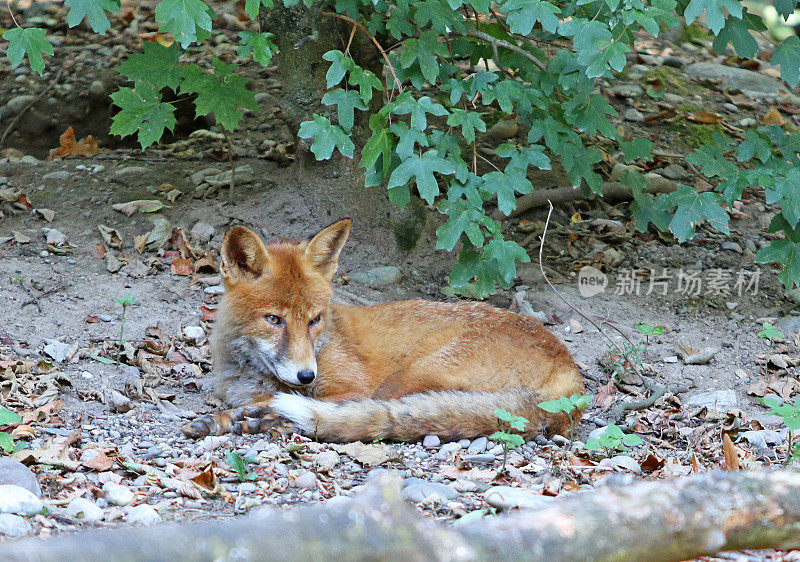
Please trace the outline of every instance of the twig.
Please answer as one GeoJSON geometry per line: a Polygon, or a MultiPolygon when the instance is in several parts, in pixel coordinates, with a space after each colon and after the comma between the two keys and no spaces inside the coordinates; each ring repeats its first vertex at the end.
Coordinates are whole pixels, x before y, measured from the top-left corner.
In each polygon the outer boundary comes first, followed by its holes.
{"type": "Polygon", "coordinates": [[[487,33],[473,29],[468,29],[460,35],[481,39],[488,42],[496,49],[496,47],[501,47],[512,51],[522,55],[532,62],[538,68],[543,71],[546,70],[546,65],[540,61],[532,54],[519,46],[504,40],[495,38],[487,33]]]}
{"type": "Polygon", "coordinates": [[[49,92],[51,88],[60,78],[63,72],[63,67],[54,75],[50,82],[48,82],[35,98],[26,104],[8,126],[0,138],[0,150],[3,146],[8,136],[14,131],[24,115],[28,112],[28,110],[36,104],[45,94],[49,92]]]}
{"type": "Polygon", "coordinates": [[[11,8],[11,0],[7,0],[6,4],[8,12],[14,24],[17,28],[21,27],[18,23],[15,17],[11,8]]]}
{"type": "Polygon", "coordinates": [[[333,12],[321,12],[320,15],[323,16],[336,18],[350,23],[362,30],[372,41],[379,50],[393,77],[399,91],[402,92],[402,85],[396,74],[393,66],[389,60],[385,51],[377,40],[363,24],[347,16],[333,12]]]}
{"type": "Polygon", "coordinates": [[[650,397],[642,400],[623,402],[618,403],[611,412],[610,418],[613,423],[617,423],[624,413],[631,410],[641,410],[650,407],[659,399],[669,392],[676,394],[688,391],[688,387],[682,387],[670,388],[664,385],[658,384],[647,377],[640,375],[642,379],[644,388],[651,391],[650,397]]]}
{"type": "Polygon", "coordinates": [[[24,309],[27,305],[35,305],[40,313],[42,310],[39,301],[40,299],[51,295],[59,292],[68,288],[71,285],[64,284],[45,291],[38,295],[24,302],[20,306],[20,310],[24,309]]]}

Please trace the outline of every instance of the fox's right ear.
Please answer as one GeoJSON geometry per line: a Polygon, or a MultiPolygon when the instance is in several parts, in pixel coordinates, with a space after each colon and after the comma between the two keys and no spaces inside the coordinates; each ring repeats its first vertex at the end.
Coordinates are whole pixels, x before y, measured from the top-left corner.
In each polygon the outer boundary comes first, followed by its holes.
{"type": "Polygon", "coordinates": [[[268,264],[267,250],[259,236],[247,227],[239,225],[230,228],[224,238],[221,250],[221,272],[226,283],[241,281],[255,280],[263,274],[268,264]]]}

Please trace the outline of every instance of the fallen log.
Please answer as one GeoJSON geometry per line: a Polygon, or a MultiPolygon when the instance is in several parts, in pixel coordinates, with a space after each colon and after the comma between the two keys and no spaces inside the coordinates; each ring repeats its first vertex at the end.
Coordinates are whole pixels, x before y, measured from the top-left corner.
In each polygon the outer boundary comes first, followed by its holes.
{"type": "Polygon", "coordinates": [[[678,561],[728,550],[800,548],[800,473],[788,471],[750,473],[717,471],[675,479],[645,482],[618,475],[597,489],[554,500],[547,508],[491,517],[458,527],[442,526],[422,517],[402,501],[397,480],[368,484],[357,497],[297,510],[264,509],[254,515],[224,522],[166,524],[145,528],[92,531],[67,535],[46,540],[32,539],[0,543],[0,560],[52,561],[115,560],[314,560],[498,560],[555,561],[588,560],[678,561]]]}

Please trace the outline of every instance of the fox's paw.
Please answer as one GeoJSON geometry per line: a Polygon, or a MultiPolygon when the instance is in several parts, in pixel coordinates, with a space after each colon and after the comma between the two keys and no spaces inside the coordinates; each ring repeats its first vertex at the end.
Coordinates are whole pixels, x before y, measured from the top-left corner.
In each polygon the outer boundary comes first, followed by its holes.
{"type": "Polygon", "coordinates": [[[248,433],[261,433],[270,425],[262,418],[271,412],[269,408],[257,406],[247,406],[217,412],[200,417],[182,427],[183,434],[193,439],[197,439],[212,435],[218,436],[230,432],[237,434],[248,433]]]}
{"type": "Polygon", "coordinates": [[[218,435],[222,434],[218,430],[217,425],[212,416],[203,416],[188,423],[182,426],[182,431],[184,435],[192,439],[199,439],[211,435],[218,435]]]}
{"type": "Polygon", "coordinates": [[[303,396],[285,393],[279,393],[273,398],[270,405],[274,411],[293,422],[298,426],[303,433],[311,432],[314,428],[314,407],[319,401],[303,396]]]}

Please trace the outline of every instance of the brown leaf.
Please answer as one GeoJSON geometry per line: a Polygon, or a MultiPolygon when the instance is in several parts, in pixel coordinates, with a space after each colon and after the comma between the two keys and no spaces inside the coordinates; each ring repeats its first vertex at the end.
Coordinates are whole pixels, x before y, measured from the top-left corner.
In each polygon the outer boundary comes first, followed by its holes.
{"type": "Polygon", "coordinates": [[[188,276],[194,274],[194,267],[191,261],[187,259],[179,257],[173,259],[171,266],[171,272],[173,275],[188,276]]]}
{"type": "Polygon", "coordinates": [[[122,243],[122,238],[118,230],[114,228],[100,224],[98,228],[104,241],[109,246],[115,249],[121,249],[122,243]]]}
{"type": "Polygon", "coordinates": [[[746,392],[750,395],[761,397],[765,395],[767,391],[769,386],[766,380],[760,378],[759,380],[747,387],[746,392]]]}
{"type": "Polygon", "coordinates": [[[216,308],[212,308],[205,306],[201,306],[199,307],[203,314],[202,319],[203,321],[212,322],[216,320],[217,310],[216,308]]]}
{"type": "Polygon", "coordinates": [[[722,122],[723,118],[719,115],[702,110],[698,110],[690,113],[687,115],[687,119],[694,122],[706,124],[714,124],[722,122]]]}
{"type": "Polygon", "coordinates": [[[49,158],[85,157],[91,157],[96,155],[99,151],[98,142],[90,135],[77,142],[73,128],[69,127],[59,138],[60,146],[50,151],[49,158]]]}
{"type": "Polygon", "coordinates": [[[761,124],[768,126],[774,125],[781,126],[785,125],[786,122],[782,116],[779,111],[775,106],[771,106],[762,119],[761,124]]]}
{"type": "Polygon", "coordinates": [[[45,464],[62,467],[71,470],[76,470],[82,463],[72,460],[68,454],[68,450],[71,445],[80,439],[80,429],[69,434],[64,443],[55,443],[55,439],[50,439],[42,448],[34,450],[28,449],[24,449],[13,454],[12,457],[21,462],[45,464]]]}
{"type": "Polygon", "coordinates": [[[595,403],[595,404],[603,410],[607,409],[613,402],[616,389],[613,381],[609,380],[608,384],[599,386],[595,403]]]}
{"type": "Polygon", "coordinates": [[[219,270],[215,262],[211,258],[205,257],[198,260],[194,263],[194,269],[195,273],[212,274],[218,272],[219,270]]]}
{"type": "Polygon", "coordinates": [[[103,260],[106,256],[107,250],[104,244],[102,243],[97,243],[95,246],[95,256],[103,260]]]}
{"type": "Polygon", "coordinates": [[[111,469],[116,462],[104,453],[100,452],[98,455],[89,461],[81,461],[81,464],[86,467],[95,470],[99,472],[103,472],[111,469]]]}
{"type": "Polygon", "coordinates": [[[725,468],[728,470],[740,470],[739,461],[739,455],[728,433],[723,433],[723,447],[725,458],[725,468]]]}

